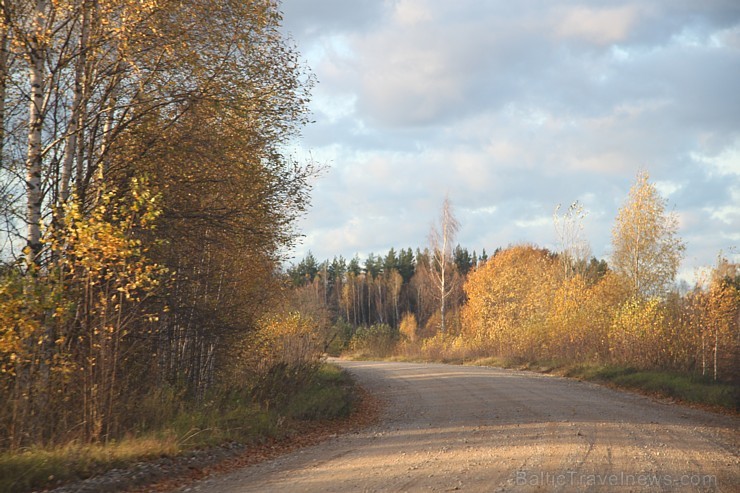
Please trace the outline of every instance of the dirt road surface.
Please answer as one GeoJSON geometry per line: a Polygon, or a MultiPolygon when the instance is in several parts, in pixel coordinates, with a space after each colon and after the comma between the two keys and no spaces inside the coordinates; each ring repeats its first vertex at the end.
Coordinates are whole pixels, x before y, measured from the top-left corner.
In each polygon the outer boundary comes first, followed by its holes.
{"type": "Polygon", "coordinates": [[[378,362],[340,362],[364,387],[388,403],[380,424],[358,433],[338,437],[318,445],[271,461],[199,482],[180,491],[193,492],[336,492],[469,491],[473,492],[590,491],[699,491],[740,492],[740,418],[717,415],[577,381],[523,372],[477,367],[378,362]]]}

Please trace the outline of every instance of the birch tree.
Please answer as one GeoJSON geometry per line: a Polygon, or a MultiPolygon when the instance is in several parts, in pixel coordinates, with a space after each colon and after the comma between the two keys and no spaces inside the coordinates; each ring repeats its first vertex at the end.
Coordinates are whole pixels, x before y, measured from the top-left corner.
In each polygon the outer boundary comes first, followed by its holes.
{"type": "Polygon", "coordinates": [[[561,205],[557,206],[553,216],[556,235],[560,248],[559,258],[565,279],[569,279],[578,274],[583,275],[588,264],[588,259],[591,253],[588,243],[584,236],[583,222],[587,215],[587,212],[579,201],[574,201],[562,215],[559,213],[561,205]]]}
{"type": "Polygon", "coordinates": [[[10,12],[5,10],[4,5],[0,12],[0,173],[4,168],[5,141],[6,109],[6,100],[8,91],[8,87],[10,68],[10,12]]]}
{"type": "Polygon", "coordinates": [[[455,270],[452,253],[456,235],[459,230],[460,225],[453,212],[451,203],[447,195],[443,202],[438,226],[434,226],[430,233],[431,261],[432,265],[430,271],[439,301],[440,325],[440,330],[443,334],[446,329],[446,316],[447,300],[454,290],[455,270]]]}
{"type": "Polygon", "coordinates": [[[46,48],[48,37],[47,16],[48,0],[36,0],[32,14],[31,32],[27,40],[27,50],[30,93],[28,133],[28,149],[26,163],[26,182],[27,210],[26,219],[28,232],[26,250],[27,262],[29,266],[35,264],[41,249],[41,210],[43,197],[41,188],[42,158],[42,134],[45,110],[45,74],[46,48]]]}
{"type": "Polygon", "coordinates": [[[643,171],[638,174],[635,182],[623,207],[619,210],[613,230],[611,267],[626,280],[633,296],[641,297],[660,296],[666,292],[674,280],[686,246],[678,236],[678,220],[675,213],[666,213],[666,201],[659,194],[654,185],[649,182],[649,174],[643,171]]]}
{"type": "Polygon", "coordinates": [[[721,378],[737,380],[737,363],[740,353],[740,266],[720,256],[715,267],[712,272],[708,285],[702,289],[697,289],[695,296],[695,301],[700,313],[699,322],[697,327],[701,343],[700,347],[702,374],[707,374],[708,363],[711,367],[711,373],[714,380],[721,378]]]}

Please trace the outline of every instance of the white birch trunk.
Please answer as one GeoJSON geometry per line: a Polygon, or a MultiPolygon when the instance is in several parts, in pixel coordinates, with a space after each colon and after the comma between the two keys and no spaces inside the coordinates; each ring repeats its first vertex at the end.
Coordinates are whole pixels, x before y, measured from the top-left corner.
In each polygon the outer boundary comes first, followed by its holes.
{"type": "Polygon", "coordinates": [[[29,63],[30,100],[28,134],[28,148],[26,164],[27,228],[27,262],[28,266],[35,265],[39,260],[38,256],[41,250],[41,210],[43,197],[41,187],[42,161],[42,134],[44,115],[44,68],[45,56],[44,52],[45,24],[45,16],[48,4],[47,0],[37,0],[34,9],[34,32],[31,39],[28,53],[29,63]]]}
{"type": "Polygon", "coordinates": [[[5,127],[5,103],[7,91],[7,84],[9,72],[9,50],[8,52],[10,38],[9,29],[9,23],[7,18],[7,14],[4,10],[0,12],[1,17],[0,21],[0,168],[2,168],[4,157],[5,127]]]}
{"type": "Polygon", "coordinates": [[[715,340],[714,344],[713,367],[713,379],[716,381],[718,377],[718,340],[719,330],[715,327],[715,340]]]}
{"type": "Polygon", "coordinates": [[[430,265],[431,276],[440,292],[440,329],[443,334],[446,330],[446,298],[451,294],[453,286],[448,286],[448,280],[447,265],[451,260],[452,255],[451,251],[455,236],[459,229],[459,224],[452,211],[452,207],[448,197],[445,197],[443,204],[441,217],[440,232],[433,228],[430,236],[433,256],[431,262],[431,264],[438,263],[438,270],[432,265],[430,265]]]}

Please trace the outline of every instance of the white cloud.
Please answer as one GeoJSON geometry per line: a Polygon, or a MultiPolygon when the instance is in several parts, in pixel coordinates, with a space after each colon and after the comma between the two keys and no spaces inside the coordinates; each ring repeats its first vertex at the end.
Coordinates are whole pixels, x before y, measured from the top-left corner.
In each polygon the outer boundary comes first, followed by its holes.
{"type": "Polygon", "coordinates": [[[419,0],[401,0],[395,5],[395,9],[393,13],[393,20],[402,26],[412,26],[432,20],[432,14],[429,6],[426,2],[419,0]]]}
{"type": "Polygon", "coordinates": [[[711,45],[718,48],[722,47],[729,48],[740,52],[740,26],[735,26],[731,28],[720,30],[711,36],[711,45]]]}
{"type": "Polygon", "coordinates": [[[654,185],[662,197],[666,198],[669,197],[681,189],[683,185],[679,183],[673,182],[669,180],[664,180],[662,181],[654,181],[654,185]]]}
{"type": "Polygon", "coordinates": [[[481,207],[473,209],[464,209],[463,212],[472,215],[482,214],[489,215],[495,214],[498,210],[498,206],[487,206],[485,207],[481,207]]]}
{"type": "Polygon", "coordinates": [[[556,35],[563,37],[570,37],[581,38],[587,41],[602,45],[623,41],[629,33],[637,18],[638,11],[634,4],[622,7],[597,9],[580,6],[567,8],[562,14],[556,27],[556,35]]]}
{"type": "Polygon", "coordinates": [[[539,216],[534,218],[526,219],[522,219],[514,221],[515,225],[520,228],[540,228],[544,226],[552,225],[552,221],[553,221],[551,216],[539,216]]]}
{"type": "Polygon", "coordinates": [[[737,232],[740,231],[740,187],[735,187],[730,190],[730,195],[732,199],[732,203],[727,205],[704,207],[704,211],[709,212],[710,217],[727,225],[731,225],[736,227],[736,229],[730,233],[724,236],[728,238],[737,238],[737,232]]]}
{"type": "Polygon", "coordinates": [[[731,145],[714,155],[710,155],[699,152],[692,152],[691,157],[697,161],[706,164],[710,166],[713,172],[717,173],[722,176],[731,175],[740,176],[740,140],[731,145]]]}
{"type": "Polygon", "coordinates": [[[357,97],[353,94],[349,94],[329,96],[320,93],[315,97],[313,106],[314,112],[318,112],[327,119],[329,123],[335,123],[340,120],[348,117],[354,114],[357,97]]]}

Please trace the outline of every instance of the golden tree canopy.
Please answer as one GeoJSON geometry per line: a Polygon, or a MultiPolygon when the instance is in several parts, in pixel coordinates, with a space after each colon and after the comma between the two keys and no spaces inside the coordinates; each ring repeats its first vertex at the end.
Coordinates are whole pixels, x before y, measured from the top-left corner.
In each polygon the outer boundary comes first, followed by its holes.
{"type": "Polygon", "coordinates": [[[660,195],[654,185],[649,182],[648,172],[640,172],[623,207],[619,210],[613,230],[611,268],[626,280],[630,288],[632,295],[640,297],[659,296],[664,294],[670,287],[674,280],[686,246],[678,236],[678,220],[675,213],[667,213],[665,209],[666,201],[660,195]]]}

